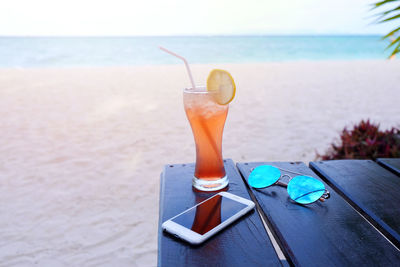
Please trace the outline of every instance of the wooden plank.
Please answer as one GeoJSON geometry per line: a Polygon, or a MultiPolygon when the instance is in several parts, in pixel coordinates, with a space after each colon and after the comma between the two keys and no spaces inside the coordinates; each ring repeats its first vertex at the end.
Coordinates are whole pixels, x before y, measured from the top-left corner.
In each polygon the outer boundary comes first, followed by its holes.
{"type": "MultiPolygon", "coordinates": [[[[250,189],[263,211],[263,215],[272,229],[273,233],[287,258],[293,265],[308,266],[390,266],[400,263],[400,252],[382,235],[339,195],[326,185],[331,194],[331,198],[323,202],[317,202],[307,205],[296,204],[289,198],[286,188],[279,186],[273,186],[262,189],[250,189]]],[[[303,163],[267,162],[269,163],[241,163],[237,165],[246,183],[251,170],[260,165],[267,164],[308,175],[319,177],[303,163]]],[[[283,174],[293,175],[283,170],[283,174]]]]}
{"type": "Polygon", "coordinates": [[[336,160],[330,161],[314,162],[310,163],[311,168],[322,175],[325,180],[341,193],[344,198],[356,209],[360,211],[365,217],[400,249],[400,179],[394,174],[370,160],[336,160]]]}
{"type": "MultiPolygon", "coordinates": [[[[194,164],[175,164],[166,166],[161,178],[158,251],[158,266],[165,266],[271,266],[282,266],[279,260],[257,212],[253,211],[200,246],[191,246],[184,242],[176,239],[167,233],[161,231],[161,224],[168,219],[194,205],[215,194],[215,192],[209,193],[192,190],[191,181],[194,171],[194,164]]],[[[225,160],[225,168],[230,181],[229,185],[228,192],[250,199],[250,197],[242,180],[232,160],[225,160]]]]}
{"type": "Polygon", "coordinates": [[[386,168],[399,176],[400,176],[400,158],[381,158],[377,159],[377,161],[380,165],[386,168]]]}

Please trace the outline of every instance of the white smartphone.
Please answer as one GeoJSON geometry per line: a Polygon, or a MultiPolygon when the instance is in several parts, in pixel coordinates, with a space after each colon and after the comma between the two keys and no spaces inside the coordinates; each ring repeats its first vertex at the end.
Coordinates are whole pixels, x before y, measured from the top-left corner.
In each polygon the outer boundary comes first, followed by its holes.
{"type": "Polygon", "coordinates": [[[255,204],[250,200],[225,192],[221,192],[194,206],[173,217],[162,224],[162,229],[170,233],[176,237],[195,245],[200,244],[254,208],[255,204]]]}

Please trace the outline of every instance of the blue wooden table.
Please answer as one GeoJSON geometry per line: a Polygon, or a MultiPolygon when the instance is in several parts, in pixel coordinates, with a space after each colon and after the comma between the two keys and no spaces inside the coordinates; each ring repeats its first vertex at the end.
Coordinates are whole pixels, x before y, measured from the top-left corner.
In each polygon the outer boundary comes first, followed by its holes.
{"type": "MultiPolygon", "coordinates": [[[[193,247],[159,230],[158,266],[320,266],[400,266],[400,176],[398,170],[400,159],[380,159],[376,162],[368,160],[317,161],[307,164],[296,162],[248,162],[235,164],[230,160],[225,160],[225,165],[230,181],[228,191],[254,201],[258,210],[246,216],[200,246],[193,247]],[[262,189],[254,189],[248,186],[247,179],[253,168],[263,164],[273,165],[288,170],[312,176],[322,181],[331,193],[330,199],[308,205],[298,205],[290,199],[284,187],[274,186],[262,189]]],[[[175,164],[166,166],[161,176],[159,224],[173,216],[214,194],[201,192],[192,189],[191,182],[194,164],[175,164]]]]}

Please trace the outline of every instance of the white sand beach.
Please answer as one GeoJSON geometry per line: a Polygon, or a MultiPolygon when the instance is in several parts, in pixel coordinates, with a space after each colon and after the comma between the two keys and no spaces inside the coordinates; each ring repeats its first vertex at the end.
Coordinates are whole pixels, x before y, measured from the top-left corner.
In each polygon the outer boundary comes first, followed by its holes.
{"type": "MultiPolygon", "coordinates": [[[[193,137],[183,109],[182,89],[190,84],[183,65],[47,69],[0,69],[0,266],[155,266],[157,261],[157,243],[159,178],[164,164],[195,162],[195,151],[193,137]]],[[[323,153],[338,136],[343,128],[368,118],[381,124],[382,129],[394,126],[400,127],[400,60],[362,60],[358,61],[315,61],[272,63],[240,64],[192,65],[192,71],[198,84],[205,84],[208,73],[213,67],[229,70],[237,84],[237,96],[231,104],[224,132],[223,156],[238,162],[253,161],[303,161],[307,163],[315,159],[316,151],[323,153]]]]}

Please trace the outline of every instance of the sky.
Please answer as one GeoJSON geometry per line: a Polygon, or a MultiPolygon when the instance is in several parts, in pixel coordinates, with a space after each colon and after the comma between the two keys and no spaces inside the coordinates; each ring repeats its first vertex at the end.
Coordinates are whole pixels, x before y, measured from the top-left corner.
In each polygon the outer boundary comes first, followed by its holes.
{"type": "Polygon", "coordinates": [[[0,35],[6,36],[122,36],[143,35],[147,36],[160,35],[247,35],[260,34],[283,35],[300,34],[384,34],[394,28],[394,23],[377,25],[373,23],[375,11],[370,11],[370,5],[378,0],[278,0],[106,0],[0,0],[0,35]]]}

